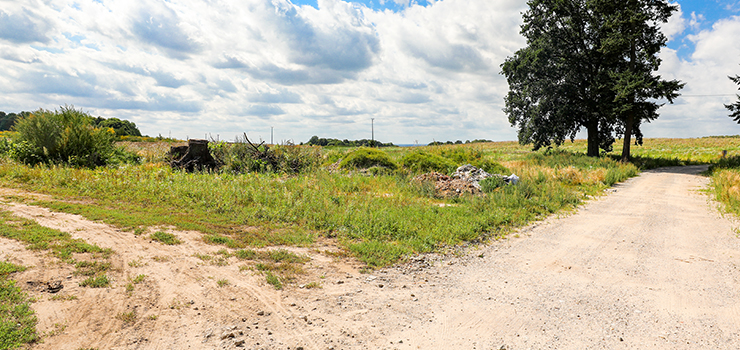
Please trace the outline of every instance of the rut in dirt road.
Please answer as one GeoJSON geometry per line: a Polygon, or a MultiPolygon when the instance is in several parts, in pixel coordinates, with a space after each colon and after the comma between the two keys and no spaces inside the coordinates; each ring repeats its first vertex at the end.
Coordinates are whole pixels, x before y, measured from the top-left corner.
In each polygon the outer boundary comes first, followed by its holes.
{"type": "Polygon", "coordinates": [[[412,340],[409,348],[429,348],[443,343],[449,349],[493,348],[522,349],[736,349],[740,348],[740,270],[740,241],[735,235],[733,222],[720,216],[703,191],[709,180],[697,174],[707,167],[692,166],[649,171],[614,188],[608,196],[588,203],[571,216],[550,219],[521,233],[524,237],[493,245],[481,251],[483,258],[469,257],[464,264],[438,268],[441,292],[426,297],[431,299],[425,304],[436,316],[420,322],[397,334],[395,338],[412,340]]]}

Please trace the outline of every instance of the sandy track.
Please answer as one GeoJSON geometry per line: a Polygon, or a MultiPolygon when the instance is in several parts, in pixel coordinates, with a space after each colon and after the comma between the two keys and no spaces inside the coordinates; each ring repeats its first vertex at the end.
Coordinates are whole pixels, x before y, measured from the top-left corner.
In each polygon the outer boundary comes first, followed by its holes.
{"type": "MultiPolygon", "coordinates": [[[[181,246],[167,247],[73,215],[53,213],[41,208],[12,204],[5,207],[47,226],[57,228],[116,251],[117,281],[138,273],[148,274],[147,282],[128,297],[119,283],[107,291],[75,287],[74,279],[65,282],[65,292],[77,294],[78,300],[56,302],[38,292],[41,301],[33,305],[40,317],[39,330],[52,330],[54,323],[64,322],[66,328],[37,345],[37,349],[76,349],[83,347],[127,349],[213,349],[217,348],[256,349],[394,349],[580,349],[740,349],[740,271],[740,243],[731,220],[721,217],[702,191],[708,180],[697,175],[702,166],[652,170],[615,187],[609,195],[588,203],[570,216],[549,219],[519,232],[520,236],[482,247],[462,257],[424,256],[398,267],[377,271],[371,275],[357,273],[357,265],[329,258],[305,249],[312,259],[306,281],[320,280],[324,288],[307,290],[291,286],[283,291],[273,291],[255,273],[239,271],[236,261],[225,267],[202,264],[193,253],[220,249],[203,244],[196,233],[179,233],[186,243],[181,246]],[[137,309],[137,323],[128,326],[114,317],[117,313],[137,309]],[[232,286],[218,288],[215,279],[228,278],[232,286]],[[226,328],[235,328],[234,337],[221,338],[226,328]],[[134,259],[147,265],[136,267],[127,264],[134,259]],[[169,308],[174,300],[183,302],[177,309],[169,308]],[[156,261],[158,256],[170,256],[169,261],[156,261]]],[[[19,249],[13,242],[0,240],[0,247],[18,261],[37,266],[49,265],[37,256],[19,249]]],[[[44,279],[55,273],[63,276],[65,267],[47,268],[30,269],[16,277],[20,280],[44,279]]]]}

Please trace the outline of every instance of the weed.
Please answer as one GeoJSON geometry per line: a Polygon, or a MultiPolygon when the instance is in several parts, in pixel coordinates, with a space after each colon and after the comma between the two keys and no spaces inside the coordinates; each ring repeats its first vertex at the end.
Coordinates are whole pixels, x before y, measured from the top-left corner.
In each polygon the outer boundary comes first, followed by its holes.
{"type": "Polygon", "coordinates": [[[137,259],[129,261],[128,264],[129,266],[134,268],[141,267],[148,265],[147,263],[142,263],[142,259],[141,257],[137,258],[137,259]]]}
{"type": "Polygon", "coordinates": [[[314,289],[316,288],[321,289],[322,287],[320,283],[318,282],[313,281],[313,282],[308,283],[304,285],[304,288],[309,289],[314,289]]]}
{"type": "Polygon", "coordinates": [[[161,231],[158,231],[152,234],[151,234],[150,238],[155,241],[157,241],[163,244],[170,245],[175,245],[180,244],[183,242],[178,239],[176,235],[170,233],[166,233],[161,231]]]}
{"type": "Polygon", "coordinates": [[[169,305],[168,304],[169,309],[176,309],[178,310],[182,308],[182,302],[181,302],[175,298],[173,298],[169,305]]]}
{"type": "Polygon", "coordinates": [[[154,256],[152,259],[157,262],[164,263],[162,262],[167,262],[171,260],[171,258],[167,256],[154,256]]]}
{"type": "Polygon", "coordinates": [[[6,277],[9,275],[18,272],[26,271],[26,267],[3,261],[0,261],[0,279],[8,278],[6,277]]]}
{"type": "Polygon", "coordinates": [[[90,276],[98,275],[109,270],[111,266],[111,262],[87,261],[80,261],[75,264],[76,269],[74,273],[75,275],[90,276]]]}
{"type": "Polygon", "coordinates": [[[144,280],[147,276],[148,275],[140,274],[133,279],[132,278],[132,283],[134,284],[138,284],[144,281],[144,280]]]}
{"type": "Polygon", "coordinates": [[[158,319],[158,315],[154,314],[152,316],[151,314],[148,318],[149,320],[153,320],[153,321],[158,319]]]}
{"type": "Polygon", "coordinates": [[[234,254],[237,258],[244,260],[253,260],[257,259],[257,254],[254,250],[244,249],[239,249],[241,250],[237,250],[234,254]]]}
{"type": "Polygon", "coordinates": [[[98,288],[104,288],[110,286],[110,282],[106,274],[98,276],[91,276],[79,283],[79,286],[83,287],[98,288]]]}
{"type": "Polygon", "coordinates": [[[270,272],[267,272],[265,276],[266,278],[267,283],[271,285],[277,290],[281,290],[283,287],[282,283],[278,277],[274,275],[270,272]]]}
{"type": "Polygon", "coordinates": [[[122,320],[121,321],[125,324],[130,324],[135,322],[137,317],[136,313],[135,311],[132,311],[128,312],[122,312],[116,315],[116,319],[122,320]]]}
{"type": "Polygon", "coordinates": [[[224,287],[230,285],[230,282],[226,279],[219,279],[217,282],[218,287],[224,287]]]}
{"type": "Polygon", "coordinates": [[[0,331],[0,348],[5,349],[14,349],[33,342],[38,339],[38,335],[36,331],[37,318],[30,306],[30,302],[27,294],[23,292],[16,286],[15,281],[0,276],[0,331]]]}
{"type": "Polygon", "coordinates": [[[54,328],[50,330],[45,332],[44,335],[46,337],[50,337],[62,334],[67,327],[67,323],[55,323],[51,326],[54,328]]]}
{"type": "Polygon", "coordinates": [[[135,287],[134,287],[133,283],[127,283],[125,286],[125,290],[128,294],[129,293],[133,292],[135,287]]]}

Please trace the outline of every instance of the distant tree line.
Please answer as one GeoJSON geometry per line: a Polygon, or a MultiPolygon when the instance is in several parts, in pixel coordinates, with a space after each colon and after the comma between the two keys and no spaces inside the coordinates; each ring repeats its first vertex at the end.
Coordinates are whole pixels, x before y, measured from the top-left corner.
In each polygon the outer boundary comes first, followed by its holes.
{"type": "Polygon", "coordinates": [[[10,130],[15,123],[19,120],[31,114],[31,112],[23,111],[19,113],[10,113],[6,114],[6,113],[0,110],[0,131],[6,131],[10,130]]]}
{"type": "Polygon", "coordinates": [[[428,144],[429,146],[442,145],[464,144],[476,143],[480,143],[493,142],[492,140],[480,139],[476,139],[472,141],[468,140],[467,140],[463,143],[464,142],[460,140],[454,141],[456,142],[448,141],[444,142],[440,141],[434,141],[428,144]]]}
{"type": "MultiPolygon", "coordinates": [[[[320,138],[317,136],[312,136],[308,142],[304,145],[327,146],[357,147],[395,147],[394,143],[385,143],[366,139],[356,140],[343,140],[328,138],[320,138]]],[[[303,145],[305,143],[300,143],[303,145]]]]}
{"type": "MultiPolygon", "coordinates": [[[[113,118],[93,117],[85,114],[85,118],[88,118],[92,125],[99,128],[112,128],[118,137],[125,136],[142,136],[140,131],[134,123],[127,120],[122,120],[118,118],[113,118]]],[[[0,131],[9,131],[20,120],[36,112],[23,111],[18,113],[7,113],[0,110],[0,131]]]]}

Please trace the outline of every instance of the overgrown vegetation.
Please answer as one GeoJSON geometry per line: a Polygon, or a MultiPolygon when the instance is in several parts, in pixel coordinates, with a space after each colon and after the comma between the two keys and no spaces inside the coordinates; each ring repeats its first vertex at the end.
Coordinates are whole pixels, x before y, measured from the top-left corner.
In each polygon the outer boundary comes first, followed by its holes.
{"type": "Polygon", "coordinates": [[[14,135],[11,142],[4,140],[0,149],[16,160],[29,165],[44,164],[65,164],[81,167],[92,167],[136,161],[136,157],[123,149],[114,145],[115,139],[115,130],[107,128],[95,127],[93,118],[84,112],[65,106],[56,111],[38,110],[18,120],[13,127],[14,135]]]}
{"type": "MultiPolygon", "coordinates": [[[[584,156],[585,141],[578,141],[550,151],[532,152],[514,142],[434,146],[420,148],[350,149],[322,149],[315,147],[285,146],[311,156],[311,171],[248,171],[243,166],[240,171],[223,170],[213,173],[186,173],[173,170],[155,157],[145,164],[91,169],[58,166],[29,168],[9,160],[0,162],[0,185],[25,189],[71,200],[34,200],[30,202],[60,211],[74,213],[138,232],[154,227],[171,227],[175,229],[201,231],[205,242],[237,249],[235,255],[245,260],[260,255],[246,247],[285,246],[308,246],[320,236],[336,239],[347,251],[371,266],[382,266],[396,262],[408,254],[433,251],[447,246],[499,237],[513,228],[554,212],[573,208],[586,196],[598,195],[603,189],[638,173],[637,166],[618,162],[609,157],[593,158],[584,156]],[[456,166],[468,163],[478,166],[491,173],[519,175],[521,182],[516,186],[502,186],[494,180],[484,182],[486,196],[464,196],[444,200],[429,194],[432,189],[413,185],[410,180],[415,173],[439,168],[448,172],[456,166]],[[364,167],[386,170],[376,172],[355,172],[364,167]],[[340,160],[346,167],[332,166],[340,160]],[[416,161],[409,154],[421,155],[416,161]]],[[[740,153],[740,138],[709,138],[689,140],[648,140],[633,152],[642,159],[641,166],[661,164],[708,162],[718,160],[723,148],[732,154],[740,153]]],[[[266,261],[259,266],[277,276],[279,264],[266,261]]],[[[166,148],[147,143],[140,146],[147,151],[166,148]]],[[[136,151],[137,144],[129,143],[129,150],[136,151]]]]}
{"type": "Polygon", "coordinates": [[[208,144],[213,156],[219,164],[221,172],[237,174],[252,172],[269,173],[282,173],[295,174],[315,169],[320,162],[319,150],[312,147],[298,147],[291,145],[280,145],[268,146],[263,143],[257,144],[252,143],[246,135],[239,137],[232,144],[222,141],[208,144]]]}
{"type": "Polygon", "coordinates": [[[0,261],[0,349],[16,349],[21,347],[25,344],[33,343],[39,338],[36,329],[37,318],[30,306],[30,298],[20,288],[16,286],[16,281],[10,279],[11,274],[22,271],[26,268],[7,262],[0,261]]]}

